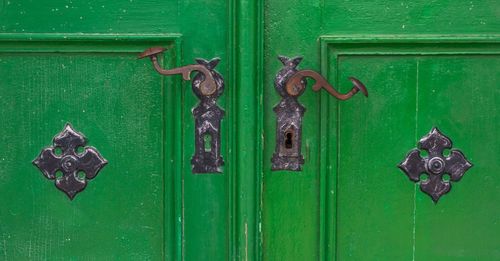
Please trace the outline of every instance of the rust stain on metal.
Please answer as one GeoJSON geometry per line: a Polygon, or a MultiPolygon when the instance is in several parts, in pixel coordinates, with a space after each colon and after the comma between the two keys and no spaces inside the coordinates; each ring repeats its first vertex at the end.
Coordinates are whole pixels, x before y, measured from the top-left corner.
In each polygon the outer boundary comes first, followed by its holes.
{"type": "MultiPolygon", "coordinates": [[[[313,91],[318,91],[323,88],[334,97],[341,100],[347,100],[357,93],[360,92],[367,96],[369,95],[364,84],[354,77],[349,77],[354,86],[349,92],[343,94],[337,91],[333,86],[329,84],[325,78],[315,71],[309,70],[299,70],[296,68],[301,61],[302,57],[289,58],[284,56],[279,56],[278,58],[284,66],[276,75],[274,84],[277,91],[282,97],[280,103],[273,108],[277,116],[276,127],[276,147],[272,159],[272,170],[283,170],[300,171],[304,162],[304,158],[301,152],[302,134],[302,121],[306,108],[298,102],[298,97],[304,93],[307,85],[306,78],[311,78],[316,81],[313,86],[313,91]]],[[[309,153],[307,146],[307,152],[309,153]]]]}
{"type": "Polygon", "coordinates": [[[214,94],[217,90],[217,86],[213,77],[209,70],[205,66],[198,64],[193,64],[171,69],[163,69],[158,62],[158,55],[164,52],[166,49],[162,47],[151,47],[138,55],[138,59],[149,57],[153,63],[155,70],[159,73],[163,75],[169,75],[182,74],[184,80],[190,80],[190,76],[191,72],[196,71],[201,72],[205,77],[203,83],[202,82],[199,88],[203,95],[207,95],[206,96],[214,94]]]}
{"type": "Polygon", "coordinates": [[[364,84],[359,80],[354,77],[349,77],[349,79],[354,85],[352,89],[348,92],[344,94],[340,93],[331,85],[328,82],[323,76],[316,72],[311,70],[300,70],[290,77],[286,84],[286,89],[289,95],[294,96],[298,96],[303,85],[302,83],[305,77],[310,77],[316,81],[312,88],[315,91],[319,91],[322,87],[329,93],[333,96],[340,100],[347,100],[360,91],[368,98],[368,92],[364,84]]]}
{"type": "Polygon", "coordinates": [[[139,59],[150,57],[156,71],[163,75],[183,74],[184,80],[190,80],[190,72],[197,71],[191,83],[193,92],[201,101],[192,111],[195,121],[195,153],[191,159],[192,169],[193,173],[221,173],[224,161],[221,155],[221,140],[220,133],[221,121],[225,113],[223,109],[217,105],[217,98],[223,93],[224,87],[224,78],[215,69],[220,60],[218,57],[211,60],[196,59],[197,64],[193,64],[171,69],[165,69],[161,68],[157,56],[166,50],[162,47],[152,47],[137,55],[139,59]]]}

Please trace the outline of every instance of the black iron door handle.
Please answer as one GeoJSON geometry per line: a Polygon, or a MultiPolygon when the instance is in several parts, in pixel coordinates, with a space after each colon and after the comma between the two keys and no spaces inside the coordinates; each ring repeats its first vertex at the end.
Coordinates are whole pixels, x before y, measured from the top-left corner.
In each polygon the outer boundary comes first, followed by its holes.
{"type": "Polygon", "coordinates": [[[161,47],[153,47],[146,50],[138,56],[139,60],[148,56],[151,60],[156,71],[163,75],[169,75],[182,74],[184,80],[190,80],[190,76],[191,72],[195,71],[199,72],[193,78],[191,83],[193,92],[201,101],[192,111],[195,118],[195,153],[191,159],[193,173],[218,173],[222,172],[221,167],[224,163],[221,153],[220,130],[221,121],[225,113],[223,109],[218,106],[217,99],[223,92],[224,88],[224,78],[214,69],[221,59],[216,58],[209,61],[202,59],[196,59],[197,64],[193,64],[171,69],[167,69],[161,68],[157,56],[166,50],[161,47]]]}
{"type": "Polygon", "coordinates": [[[350,91],[344,94],[337,91],[325,78],[315,71],[309,70],[297,70],[296,68],[302,59],[302,57],[289,58],[282,56],[278,56],[279,60],[283,63],[284,67],[277,73],[274,84],[277,91],[282,97],[280,103],[273,108],[277,115],[276,138],[276,143],[275,152],[272,158],[272,170],[288,170],[299,171],[304,163],[304,159],[301,153],[301,136],[302,132],[301,128],[303,115],[305,111],[305,107],[299,103],[297,99],[305,91],[306,85],[306,78],[311,78],[315,80],[313,87],[313,91],[319,91],[322,87],[333,96],[341,100],[347,100],[357,93],[360,92],[367,96],[369,95],[364,84],[353,76],[349,78],[354,86],[350,91]]]}

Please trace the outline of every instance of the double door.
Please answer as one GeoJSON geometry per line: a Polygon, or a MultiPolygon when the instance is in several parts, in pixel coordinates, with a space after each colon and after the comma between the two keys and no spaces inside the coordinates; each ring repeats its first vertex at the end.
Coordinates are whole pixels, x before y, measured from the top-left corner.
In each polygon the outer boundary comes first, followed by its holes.
{"type": "MultiPolygon", "coordinates": [[[[495,260],[500,259],[499,183],[499,68],[498,5],[493,1],[472,2],[440,1],[391,2],[387,1],[288,1],[5,1],[0,3],[0,260],[495,260]],[[163,77],[154,70],[149,59],[137,59],[138,54],[154,45],[167,49],[158,57],[164,69],[196,64],[195,58],[221,58],[214,68],[224,79],[224,91],[215,102],[224,111],[218,131],[220,138],[221,172],[194,173],[191,161],[196,152],[196,119],[192,111],[201,101],[181,75],[163,77]],[[280,141],[275,107],[283,98],[274,86],[277,75],[287,65],[277,56],[302,57],[294,69],[314,69],[342,93],[353,88],[347,77],[354,76],[367,86],[368,98],[360,94],[341,102],[324,90],[312,91],[313,78],[296,101],[304,108],[299,143],[303,160],[299,170],[273,170],[273,156],[280,141]],[[471,164],[460,178],[442,177],[452,190],[421,189],[435,174],[421,175],[430,169],[421,169],[413,176],[401,166],[409,154],[436,127],[471,164]],[[63,132],[84,136],[74,156],[96,151],[94,176],[78,176],[77,186],[55,185],[65,174],[47,175],[37,163],[43,150],[57,147],[53,138],[63,132]]],[[[422,159],[433,159],[425,149],[418,149],[422,159]]],[[[53,149],[55,157],[62,160],[66,152],[53,149]]],[[[451,157],[452,153],[446,146],[443,158],[451,157]]]]}

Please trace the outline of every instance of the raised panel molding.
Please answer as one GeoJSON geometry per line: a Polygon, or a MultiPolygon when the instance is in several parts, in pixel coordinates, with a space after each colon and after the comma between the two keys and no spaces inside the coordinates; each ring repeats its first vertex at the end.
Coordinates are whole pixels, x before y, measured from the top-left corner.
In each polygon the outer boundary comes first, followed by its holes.
{"type": "MultiPolygon", "coordinates": [[[[421,35],[417,36],[403,35],[324,35],[319,37],[321,74],[342,91],[346,90],[351,87],[346,79],[340,79],[339,76],[342,69],[342,57],[369,57],[374,58],[388,56],[425,56],[460,55],[500,55],[500,35],[421,35]]],[[[336,260],[337,255],[336,251],[337,241],[336,237],[337,225],[337,214],[338,180],[339,156],[338,152],[339,128],[344,119],[340,120],[339,106],[340,102],[330,98],[327,94],[321,93],[321,110],[323,117],[321,121],[321,151],[327,152],[320,156],[320,206],[320,241],[326,251],[325,255],[327,260],[336,260]]],[[[370,82],[365,82],[368,90],[377,86],[370,86],[370,82]]],[[[394,175],[400,174],[395,166],[394,175]]]]}
{"type": "MultiPolygon", "coordinates": [[[[182,86],[181,77],[161,77],[154,72],[149,60],[134,60],[138,53],[152,46],[161,46],[167,49],[161,62],[164,67],[177,67],[182,64],[181,49],[182,36],[178,34],[73,34],[22,33],[16,34],[5,33],[0,35],[0,62],[14,56],[35,56],[50,57],[80,55],[94,55],[97,62],[100,55],[129,55],[137,65],[151,68],[150,72],[160,83],[163,102],[162,107],[158,108],[161,112],[163,121],[162,126],[162,156],[163,182],[162,186],[163,204],[163,221],[165,229],[163,235],[164,239],[163,243],[167,257],[173,257],[176,252],[180,252],[180,237],[182,226],[182,207],[181,203],[182,193],[181,187],[182,181],[181,163],[182,158],[181,149],[182,144],[175,137],[181,137],[181,125],[180,114],[182,86]],[[7,58],[1,56],[6,53],[7,58]]],[[[32,75],[25,75],[25,77],[32,77],[36,82],[36,73],[44,73],[34,71],[32,75]]],[[[115,169],[114,162],[109,162],[108,167],[115,169]]],[[[45,184],[51,191],[56,189],[49,184],[45,184]]],[[[101,187],[100,190],[108,190],[113,188],[101,187]]],[[[124,191],[117,191],[118,194],[124,191]]],[[[105,146],[97,145],[101,148],[105,146]]],[[[125,166],[120,166],[125,170],[125,166]]],[[[59,128],[63,126],[55,126],[59,128]]]]}

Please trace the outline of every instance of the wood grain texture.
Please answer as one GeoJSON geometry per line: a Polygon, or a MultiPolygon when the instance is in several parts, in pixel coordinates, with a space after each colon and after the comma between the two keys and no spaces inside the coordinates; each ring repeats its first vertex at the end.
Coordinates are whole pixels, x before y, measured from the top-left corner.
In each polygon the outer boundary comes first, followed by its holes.
{"type": "MultiPolygon", "coordinates": [[[[164,182],[165,169],[162,161],[164,157],[162,79],[150,72],[150,64],[136,61],[136,53],[147,45],[154,43],[173,47],[176,37],[156,36],[154,41],[135,42],[135,46],[130,44],[116,53],[105,50],[96,51],[103,39],[68,41],[63,42],[66,48],[61,52],[58,48],[59,44],[39,36],[31,36],[44,50],[28,49],[36,46],[35,42],[15,41],[19,51],[10,50],[9,41],[4,38],[0,46],[0,62],[2,79],[0,83],[2,106],[2,142],[0,180],[0,196],[5,200],[0,215],[1,219],[2,251],[4,260],[36,260],[77,258],[92,259],[99,257],[105,259],[159,259],[163,258],[164,230],[164,195],[174,193],[172,189],[165,191],[164,182]],[[71,202],[29,162],[43,148],[52,144],[52,138],[69,122],[89,139],[88,145],[96,147],[112,164],[106,166],[96,178],[90,181],[86,189],[71,202]]],[[[174,52],[170,51],[165,64],[175,65],[174,52]]],[[[120,49],[120,41],[108,40],[109,49],[116,42],[116,49],[120,49]]],[[[175,229],[169,226],[168,231],[175,229]]]]}
{"type": "MultiPolygon", "coordinates": [[[[420,213],[426,213],[419,204],[420,191],[395,167],[405,155],[406,151],[416,146],[417,138],[429,131],[421,119],[424,112],[415,110],[432,102],[431,97],[417,103],[417,94],[413,91],[418,81],[433,81],[432,68],[426,68],[426,75],[416,74],[416,59],[421,56],[433,61],[440,56],[437,51],[464,58],[463,71],[472,66],[477,69],[476,59],[489,62],[483,66],[499,71],[495,61],[498,56],[498,5],[491,1],[458,2],[454,1],[334,1],[268,1],[265,8],[265,93],[264,108],[265,120],[263,202],[263,260],[446,260],[450,259],[469,260],[475,255],[482,260],[499,259],[497,250],[478,238],[468,246],[469,239],[462,234],[471,229],[467,224],[456,220],[452,229],[463,240],[460,248],[442,249],[432,237],[440,238],[442,243],[448,234],[436,227],[443,227],[443,221],[432,230],[422,228],[420,213]],[[280,99],[273,87],[274,77],[280,66],[277,55],[302,55],[304,59],[299,68],[319,70],[338,88],[345,91],[352,87],[346,77],[354,76],[366,83],[370,96],[367,100],[359,96],[348,102],[337,102],[325,93],[319,94],[307,91],[299,99],[307,110],[304,117],[303,148],[309,151],[302,173],[270,172],[270,160],[275,143],[275,120],[272,108],[280,99]],[[471,44],[467,39],[477,37],[481,41],[471,44]],[[477,241],[485,243],[480,247],[476,245],[477,241]]],[[[494,217],[498,215],[488,200],[483,203],[476,203],[486,217],[482,219],[475,215],[478,233],[498,245],[498,240],[485,230],[499,231],[494,217]]],[[[453,82],[459,82],[465,90],[476,88],[480,78],[497,78],[497,73],[479,69],[474,85],[464,80],[465,74],[456,73],[453,82]]],[[[446,96],[440,96],[439,103],[446,104],[451,101],[469,99],[490,100],[481,94],[477,96],[453,91],[446,96]]],[[[495,106],[485,104],[484,108],[475,110],[475,117],[492,119],[495,106]]],[[[448,218],[448,225],[454,212],[438,205],[431,213],[446,211],[440,215],[448,218]]],[[[495,199],[498,182],[493,182],[484,193],[495,199]]],[[[497,126],[488,120],[486,131],[498,136],[497,126]]],[[[442,120],[449,116],[449,107],[434,117],[442,120]]],[[[498,84],[492,83],[488,88],[487,97],[493,97],[490,91],[498,89],[498,84]]],[[[439,88],[453,90],[455,85],[441,83],[439,88]]],[[[446,200],[460,204],[460,199],[453,199],[453,190],[446,200]]],[[[490,160],[487,164],[499,172],[497,164],[490,160]]],[[[427,120],[426,124],[443,124],[434,120],[427,120]]],[[[450,70],[458,65],[449,60],[450,70]]],[[[466,186],[464,180],[454,186],[466,186]]],[[[469,187],[468,192],[474,193],[473,184],[469,187]]],[[[466,135],[467,129],[463,127],[461,135],[466,135]]],[[[482,174],[490,181],[489,172],[482,174]]]]}
{"type": "MultiPolygon", "coordinates": [[[[255,191],[259,184],[241,182],[241,186],[235,186],[234,173],[241,168],[236,168],[236,135],[227,131],[229,126],[234,126],[236,108],[232,106],[235,98],[233,75],[236,70],[234,56],[231,52],[235,37],[234,18],[236,4],[232,1],[207,2],[191,1],[130,1],[53,1],[49,2],[6,1],[0,16],[0,32],[3,36],[1,43],[4,52],[39,52],[44,57],[57,56],[57,52],[82,53],[106,53],[111,57],[129,53],[130,57],[129,66],[118,74],[112,70],[107,70],[108,82],[137,69],[132,65],[145,65],[144,70],[138,71],[158,80],[157,92],[149,98],[161,99],[157,107],[142,107],[144,112],[154,113],[161,112],[160,117],[148,121],[157,122],[164,147],[150,165],[164,168],[165,172],[161,174],[164,194],[164,215],[158,217],[157,223],[163,221],[163,239],[157,238],[163,247],[151,249],[151,259],[182,260],[228,260],[235,256],[249,256],[256,252],[256,235],[257,199],[246,200],[240,196],[255,191]],[[199,100],[192,94],[190,82],[180,83],[180,77],[162,78],[153,71],[147,60],[135,61],[132,54],[158,44],[154,37],[166,34],[183,37],[183,42],[177,42],[175,56],[166,56],[165,66],[193,63],[195,58],[223,58],[217,70],[227,77],[225,94],[220,98],[220,103],[229,113],[222,123],[222,156],[227,159],[223,175],[192,175],[190,161],[194,148],[194,132],[191,110],[199,100]],[[241,216],[250,218],[239,223],[235,221],[240,215],[237,206],[249,205],[241,216]],[[85,39],[95,39],[95,44],[88,44],[85,39]],[[37,34],[43,34],[41,41],[37,34]],[[167,191],[175,191],[173,195],[167,191]]],[[[24,71],[24,77],[32,80],[36,86],[36,77],[50,67],[35,73],[24,71]]],[[[125,116],[118,108],[127,107],[128,99],[112,110],[116,115],[125,116]]],[[[14,103],[9,101],[13,111],[20,107],[21,101],[14,103]]],[[[113,63],[102,63],[99,68],[103,72],[113,63]]],[[[254,137],[254,133],[242,134],[241,142],[248,141],[246,135],[254,137]]],[[[252,18],[254,13],[247,13],[247,9],[240,9],[242,14],[252,18]]],[[[109,115],[109,125],[121,118],[109,115]]],[[[132,95],[129,99],[136,99],[138,104],[146,102],[132,95]]],[[[146,130],[145,137],[159,135],[146,130]]],[[[130,89],[143,87],[128,85],[120,88],[130,89]]],[[[24,124],[31,119],[20,119],[18,123],[24,124]]],[[[9,253],[12,247],[5,244],[5,251],[9,253]]],[[[244,174],[244,178],[254,179],[253,175],[244,174]]],[[[99,71],[89,71],[88,78],[99,71]]],[[[71,84],[71,78],[66,78],[64,83],[71,84]]],[[[94,97],[97,103],[105,97],[94,97]]],[[[70,107],[78,104],[65,101],[70,107]]],[[[15,71],[15,63],[10,63],[10,67],[15,71]]],[[[142,210],[145,215],[154,210],[142,210]]],[[[250,149],[248,155],[256,152],[250,149]]],[[[125,190],[132,190],[132,184],[125,190]]],[[[131,219],[130,226],[136,226],[131,219]]],[[[64,87],[57,85],[54,90],[64,87]]],[[[53,132],[46,142],[50,142],[53,132]]],[[[244,171],[252,171],[244,166],[244,171]]],[[[145,123],[137,121],[141,126],[145,123]]]]}
{"type": "MultiPolygon", "coordinates": [[[[489,243],[498,242],[489,232],[496,226],[496,212],[489,201],[475,205],[475,188],[468,187],[470,206],[476,208],[469,213],[483,213],[483,217],[475,216],[473,221],[461,222],[464,201],[450,193],[447,200],[457,205],[447,210],[447,203],[429,204],[428,197],[410,183],[406,187],[402,185],[409,182],[406,176],[395,179],[393,174],[399,175],[399,169],[395,172],[390,162],[399,162],[397,155],[405,155],[409,149],[415,147],[418,140],[435,125],[441,129],[452,126],[461,130],[463,139],[468,140],[468,133],[474,133],[473,117],[492,119],[488,124],[480,124],[482,131],[496,135],[498,123],[494,120],[496,113],[494,98],[498,88],[490,88],[485,92],[479,90],[485,86],[495,86],[494,82],[478,87],[476,83],[485,79],[496,81],[499,75],[491,70],[496,70],[500,52],[497,36],[461,36],[379,37],[375,39],[363,37],[327,37],[321,38],[323,67],[333,81],[342,86],[355,69],[368,82],[373,80],[375,88],[370,94],[370,99],[355,100],[351,103],[339,103],[331,113],[337,113],[339,119],[328,129],[338,129],[337,140],[331,140],[329,152],[337,150],[337,156],[330,161],[329,166],[337,166],[334,176],[336,184],[327,184],[326,191],[336,191],[336,193],[326,193],[326,200],[335,211],[326,211],[325,226],[330,231],[335,230],[335,234],[327,234],[327,242],[337,247],[328,252],[335,252],[339,259],[364,259],[367,251],[379,259],[403,259],[409,255],[412,259],[418,257],[419,253],[440,252],[426,255],[424,259],[453,260],[457,258],[466,260],[475,256],[481,256],[485,260],[498,258],[498,251],[489,243]],[[458,248],[438,249],[425,243],[441,237],[448,238],[448,232],[440,229],[443,222],[448,224],[453,223],[454,231],[462,240],[463,244],[458,248]],[[423,215],[430,220],[421,222],[419,213],[424,213],[433,209],[433,215],[423,215]],[[480,231],[477,238],[463,235],[473,229],[480,231]],[[480,103],[476,110],[463,105],[480,103]],[[419,200],[426,202],[427,208],[419,208],[419,200]],[[437,95],[438,91],[450,90],[447,95],[437,95]],[[436,223],[437,217],[439,212],[444,220],[436,223]],[[428,111],[424,108],[437,106],[441,108],[428,111]],[[426,231],[424,238],[419,238],[419,231],[426,231]],[[441,75],[446,75],[446,81],[438,82],[441,75]],[[401,91],[414,93],[410,96],[402,95],[401,91]],[[393,109],[398,104],[407,108],[393,109]],[[401,218],[409,214],[410,207],[411,218],[401,218]],[[414,137],[400,137],[414,133],[414,137]],[[454,106],[446,105],[449,100],[454,106]],[[430,231],[424,227],[434,227],[430,231]],[[476,66],[485,66],[481,70],[476,66]],[[402,145],[408,142],[414,145],[402,145]]],[[[498,169],[488,149],[482,153],[483,166],[498,169]]],[[[482,192],[494,197],[498,183],[486,183],[482,185],[491,189],[482,192]]],[[[481,141],[475,140],[475,148],[482,148],[481,141]]],[[[463,181],[453,184],[453,188],[463,185],[463,181]]],[[[490,171],[482,172],[487,181],[490,171]]],[[[497,146],[489,140],[488,145],[497,146]]]]}
{"type": "Polygon", "coordinates": [[[498,163],[498,55],[499,7],[496,1],[389,1],[385,0],[241,1],[152,1],[0,1],[0,175],[0,198],[5,202],[0,210],[0,260],[65,260],[69,259],[174,260],[500,260],[498,233],[498,163]],[[299,68],[318,70],[342,91],[351,87],[346,77],[354,75],[366,83],[371,96],[340,103],[323,92],[307,91],[299,100],[307,109],[304,118],[302,147],[306,162],[302,172],[270,171],[275,139],[275,120],[272,107],[280,100],[273,87],[274,76],[281,66],[276,55],[304,56],[299,68]],[[226,91],[219,101],[227,113],[222,123],[222,154],[226,163],[221,175],[192,175],[190,161],[194,148],[194,122],[190,111],[199,101],[191,92],[190,82],[181,82],[180,77],[160,77],[146,60],[135,61],[135,54],[155,44],[170,48],[162,63],[167,67],[193,63],[195,58],[223,58],[217,69],[226,79],[226,91]],[[432,125],[439,125],[475,165],[436,206],[395,167],[432,125]],[[95,146],[110,163],[72,203],[29,163],[69,121],[89,138],[89,145],[95,146]]]}

